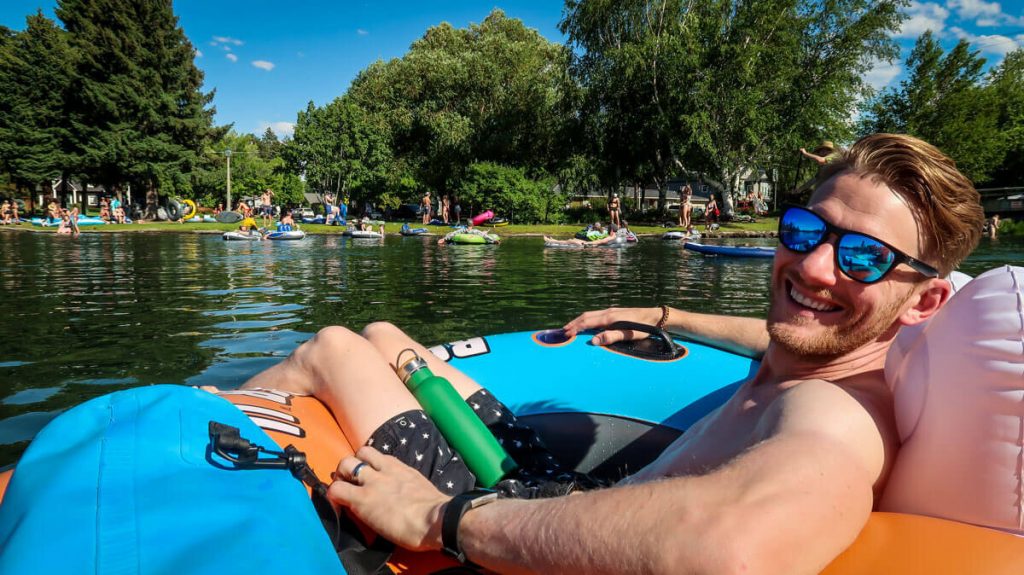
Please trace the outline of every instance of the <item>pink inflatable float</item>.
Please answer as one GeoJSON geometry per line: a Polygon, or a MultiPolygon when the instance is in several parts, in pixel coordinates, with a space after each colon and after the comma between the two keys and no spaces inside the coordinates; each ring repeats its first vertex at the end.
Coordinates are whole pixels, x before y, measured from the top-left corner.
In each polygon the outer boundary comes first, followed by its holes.
{"type": "Polygon", "coordinates": [[[488,210],[472,218],[472,222],[474,226],[478,226],[491,219],[495,216],[492,210],[488,210]]]}
{"type": "Polygon", "coordinates": [[[1024,535],[1024,268],[1006,266],[986,272],[962,286],[946,305],[923,329],[901,332],[887,357],[886,376],[893,391],[897,425],[903,443],[882,499],[879,510],[944,518],[1024,535]]]}

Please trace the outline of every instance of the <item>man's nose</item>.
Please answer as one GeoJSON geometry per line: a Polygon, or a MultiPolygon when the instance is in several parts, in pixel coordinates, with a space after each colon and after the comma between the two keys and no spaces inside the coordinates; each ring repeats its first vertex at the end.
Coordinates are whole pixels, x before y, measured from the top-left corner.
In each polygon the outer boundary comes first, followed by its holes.
{"type": "Polygon", "coordinates": [[[836,268],[835,247],[831,242],[825,241],[810,252],[803,255],[798,267],[802,279],[812,285],[830,286],[836,284],[838,277],[838,272],[836,268]]]}

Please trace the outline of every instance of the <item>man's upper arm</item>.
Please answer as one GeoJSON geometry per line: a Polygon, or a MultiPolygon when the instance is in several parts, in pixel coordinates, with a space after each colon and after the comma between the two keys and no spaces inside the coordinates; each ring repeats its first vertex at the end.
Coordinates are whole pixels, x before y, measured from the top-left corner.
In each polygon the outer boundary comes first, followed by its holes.
{"type": "Polygon", "coordinates": [[[757,572],[818,572],[853,541],[866,521],[873,506],[873,487],[884,467],[885,444],[874,417],[860,402],[839,387],[823,382],[808,381],[787,392],[764,421],[764,439],[733,462],[711,476],[720,475],[721,489],[734,490],[744,498],[728,508],[721,524],[724,533],[735,528],[746,534],[747,541],[740,553],[757,567],[757,572]]]}

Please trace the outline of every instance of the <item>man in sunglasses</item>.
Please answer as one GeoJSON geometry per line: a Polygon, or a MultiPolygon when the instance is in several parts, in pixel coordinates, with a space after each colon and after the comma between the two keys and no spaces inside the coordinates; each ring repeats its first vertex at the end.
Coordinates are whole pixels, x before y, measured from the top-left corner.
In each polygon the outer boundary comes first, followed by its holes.
{"type": "MultiPolygon", "coordinates": [[[[807,206],[787,209],[780,221],[780,246],[774,261],[768,319],[710,317],[670,308],[612,309],[585,313],[564,326],[568,335],[625,320],[661,325],[699,339],[762,356],[761,368],[730,400],[694,425],[650,465],[612,487],[565,496],[525,500],[508,498],[483,506],[445,492],[445,483],[410,458],[398,459],[367,445],[341,461],[329,495],[391,541],[413,550],[442,548],[495,571],[615,573],[636,572],[692,572],[807,573],[820,571],[856,538],[881,491],[898,447],[890,392],[881,373],[886,353],[900,326],[922,323],[939,310],[952,292],[945,278],[976,245],[984,222],[978,194],[949,158],[929,144],[908,136],[877,134],[862,139],[831,164],[807,206]]],[[[368,442],[397,415],[417,406],[386,363],[399,349],[418,345],[390,324],[371,324],[361,337],[341,328],[327,328],[286,360],[246,384],[287,385],[290,390],[316,394],[330,406],[354,443],[368,442]]],[[[473,403],[486,391],[442,361],[431,365],[473,403]]],[[[636,336],[631,332],[605,331],[593,337],[598,345],[636,336]]],[[[456,460],[443,468],[445,481],[460,472],[456,460]]]]}

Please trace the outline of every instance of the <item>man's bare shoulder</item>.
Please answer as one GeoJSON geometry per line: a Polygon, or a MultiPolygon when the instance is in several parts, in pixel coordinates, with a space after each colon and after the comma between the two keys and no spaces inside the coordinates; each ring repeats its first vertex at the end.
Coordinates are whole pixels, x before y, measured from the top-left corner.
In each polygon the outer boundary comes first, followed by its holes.
{"type": "Polygon", "coordinates": [[[775,413],[764,422],[774,428],[772,434],[809,434],[849,450],[857,457],[876,480],[876,484],[884,478],[898,443],[892,411],[891,397],[883,381],[861,378],[856,381],[838,383],[814,379],[801,381],[781,393],[770,411],[775,413]]]}

